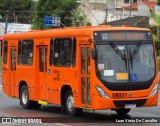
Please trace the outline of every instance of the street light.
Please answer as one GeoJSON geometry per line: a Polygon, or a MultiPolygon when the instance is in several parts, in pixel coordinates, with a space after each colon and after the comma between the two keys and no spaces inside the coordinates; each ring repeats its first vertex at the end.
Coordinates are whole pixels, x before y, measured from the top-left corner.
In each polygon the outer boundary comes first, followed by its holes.
{"type": "MultiPolygon", "coordinates": [[[[78,3],[82,4],[82,6],[86,8],[91,14],[98,24],[99,26],[100,23],[99,22],[91,11],[87,6],[80,1],[75,1],[78,3]]],[[[83,11],[84,11],[84,10],[83,9],[83,11]]]]}

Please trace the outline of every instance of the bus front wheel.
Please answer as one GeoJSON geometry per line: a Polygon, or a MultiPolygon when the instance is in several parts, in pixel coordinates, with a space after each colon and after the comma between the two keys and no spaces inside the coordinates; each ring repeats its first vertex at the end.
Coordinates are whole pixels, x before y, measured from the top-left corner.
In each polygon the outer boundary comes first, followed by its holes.
{"type": "Polygon", "coordinates": [[[73,94],[71,90],[68,90],[65,97],[65,109],[67,114],[69,115],[76,116],[80,116],[82,112],[82,109],[80,108],[75,108],[74,105],[74,98],[73,94]]]}
{"type": "Polygon", "coordinates": [[[115,109],[115,111],[116,111],[118,115],[125,115],[130,112],[131,109],[119,108],[121,109],[115,109]]]}

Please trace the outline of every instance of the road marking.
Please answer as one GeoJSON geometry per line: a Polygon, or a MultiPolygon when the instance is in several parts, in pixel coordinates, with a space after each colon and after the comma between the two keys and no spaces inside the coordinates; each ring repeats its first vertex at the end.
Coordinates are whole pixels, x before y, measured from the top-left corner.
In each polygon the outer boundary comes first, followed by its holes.
{"type": "Polygon", "coordinates": [[[71,126],[69,125],[59,123],[54,123],[61,126],[71,126]]]}
{"type": "Polygon", "coordinates": [[[11,114],[5,113],[4,112],[0,112],[0,117],[15,117],[11,114]]]}

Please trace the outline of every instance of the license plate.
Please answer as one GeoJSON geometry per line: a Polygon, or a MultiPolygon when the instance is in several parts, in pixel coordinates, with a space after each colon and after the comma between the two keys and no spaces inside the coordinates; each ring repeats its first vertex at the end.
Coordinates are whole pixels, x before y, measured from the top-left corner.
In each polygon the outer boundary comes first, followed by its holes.
{"type": "Polygon", "coordinates": [[[125,108],[136,108],[136,104],[127,104],[126,103],[125,108]]]}

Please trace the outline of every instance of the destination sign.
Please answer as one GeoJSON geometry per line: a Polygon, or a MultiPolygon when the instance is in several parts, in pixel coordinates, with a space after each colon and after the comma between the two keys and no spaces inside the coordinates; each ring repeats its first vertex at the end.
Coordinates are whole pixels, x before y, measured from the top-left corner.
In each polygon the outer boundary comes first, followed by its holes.
{"type": "Polygon", "coordinates": [[[146,40],[146,36],[142,33],[101,33],[102,39],[103,40],[123,40],[127,39],[128,40],[146,40]]]}
{"type": "Polygon", "coordinates": [[[125,31],[117,31],[113,32],[95,32],[94,34],[96,42],[97,41],[128,41],[143,40],[152,40],[152,36],[150,32],[143,32],[143,31],[141,32],[137,31],[139,32],[132,31],[134,32],[128,31],[129,32],[125,31]]]}

